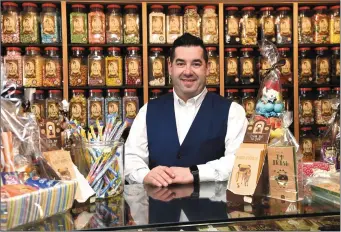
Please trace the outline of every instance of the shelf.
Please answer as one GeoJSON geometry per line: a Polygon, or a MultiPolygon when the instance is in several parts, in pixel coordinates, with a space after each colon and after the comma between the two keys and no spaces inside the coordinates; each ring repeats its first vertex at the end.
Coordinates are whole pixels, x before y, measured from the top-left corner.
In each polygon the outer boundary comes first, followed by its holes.
{"type": "Polygon", "coordinates": [[[334,47],[336,46],[337,47],[341,45],[339,44],[298,44],[299,47],[334,47]]]}
{"type": "Polygon", "coordinates": [[[301,84],[300,83],[299,88],[314,88],[329,87],[340,87],[340,84],[317,84],[313,83],[311,84],[301,84]]]}
{"type": "Polygon", "coordinates": [[[142,47],[142,44],[80,44],[72,43],[68,43],[68,47],[142,47]]]}
{"type": "Polygon", "coordinates": [[[173,86],[148,86],[148,89],[169,89],[173,88],[173,86]]]}
{"type": "Polygon", "coordinates": [[[33,43],[7,43],[9,44],[5,43],[1,43],[1,46],[4,47],[60,47],[63,45],[60,43],[42,44],[40,42],[39,44],[33,43]]]}
{"type": "Polygon", "coordinates": [[[232,85],[230,86],[224,86],[225,89],[257,89],[261,86],[259,85],[234,85],[236,86],[232,85]]]}
{"type": "Polygon", "coordinates": [[[15,88],[18,90],[22,90],[31,88],[39,90],[61,90],[64,88],[60,87],[19,87],[15,88]]]}
{"type": "MultiPolygon", "coordinates": [[[[172,44],[150,44],[150,43],[146,46],[151,47],[171,47],[174,45],[172,44]]],[[[205,47],[217,47],[220,45],[218,44],[204,44],[205,47]]]]}
{"type": "Polygon", "coordinates": [[[77,89],[91,90],[92,89],[100,89],[104,90],[109,89],[143,89],[143,86],[74,86],[76,87],[69,86],[69,88],[70,90],[77,89]]]}
{"type": "MultiPolygon", "coordinates": [[[[257,45],[250,45],[234,44],[226,44],[225,42],[224,47],[225,48],[259,48],[259,46],[257,45]]],[[[286,47],[292,48],[293,46],[292,44],[278,45],[274,44],[277,45],[275,46],[279,48],[286,47]]]]}

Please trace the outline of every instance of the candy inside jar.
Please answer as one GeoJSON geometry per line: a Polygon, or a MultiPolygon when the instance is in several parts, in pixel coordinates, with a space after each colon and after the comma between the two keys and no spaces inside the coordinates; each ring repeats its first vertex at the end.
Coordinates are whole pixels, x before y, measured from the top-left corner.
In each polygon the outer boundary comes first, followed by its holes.
{"type": "Polygon", "coordinates": [[[130,125],[132,124],[139,110],[139,100],[136,94],[136,89],[126,89],[124,90],[123,105],[123,121],[127,121],[130,125]]]}
{"type": "Polygon", "coordinates": [[[92,44],[104,44],[105,42],[105,15],[103,11],[103,5],[97,4],[94,4],[90,5],[90,12],[88,15],[89,43],[92,44]]]}
{"type": "Polygon", "coordinates": [[[105,57],[106,80],[106,85],[109,86],[122,86],[123,84],[123,76],[122,71],[123,73],[121,50],[119,47],[109,47],[108,50],[108,56],[105,57]]]}
{"type": "Polygon", "coordinates": [[[164,9],[162,5],[152,5],[151,8],[151,12],[149,15],[149,42],[153,44],[157,44],[164,43],[166,42],[165,15],[163,11],[163,9],[164,9]]]}
{"type": "Polygon", "coordinates": [[[300,88],[299,108],[299,111],[300,125],[310,125],[314,124],[314,98],[312,92],[312,88],[300,88]]]}
{"type": "Polygon", "coordinates": [[[45,57],[45,62],[43,80],[43,86],[46,87],[59,87],[61,84],[62,79],[61,68],[61,61],[60,57],[58,53],[59,49],[58,47],[47,47],[43,50],[45,50],[45,54],[44,59],[45,57]]]}
{"type": "Polygon", "coordinates": [[[26,53],[23,58],[23,82],[24,87],[41,87],[43,84],[44,61],[44,58],[41,56],[39,47],[26,47],[26,53]]]}
{"type": "Polygon", "coordinates": [[[170,5],[168,8],[168,13],[166,17],[166,24],[167,36],[166,34],[168,44],[173,44],[173,43],[175,40],[176,39],[183,34],[183,16],[181,13],[181,7],[178,5],[170,5]]]}
{"type": "Polygon", "coordinates": [[[262,39],[266,39],[272,42],[276,42],[276,33],[274,12],[274,8],[272,7],[262,7],[261,9],[262,15],[259,22],[260,31],[261,37],[262,39]]]}
{"type": "Polygon", "coordinates": [[[70,58],[69,59],[69,82],[70,86],[85,86],[87,85],[88,75],[88,70],[87,59],[84,54],[85,48],[81,47],[72,47],[71,50],[72,50],[72,54],[70,58]]]}
{"type": "Polygon", "coordinates": [[[318,6],[314,8],[315,12],[315,13],[312,18],[313,24],[313,33],[314,43],[317,44],[326,44],[330,42],[329,31],[329,16],[327,13],[327,7],[325,6],[318,6]]]}
{"type": "Polygon", "coordinates": [[[310,127],[303,127],[302,129],[301,127],[300,140],[300,147],[302,151],[303,157],[302,161],[305,162],[311,162],[315,161],[315,139],[312,132],[312,128],[310,127]]]}
{"type": "Polygon", "coordinates": [[[219,85],[220,81],[220,77],[219,75],[220,71],[219,66],[219,57],[216,51],[217,50],[216,47],[206,47],[206,48],[208,55],[208,65],[209,73],[206,78],[206,84],[209,85],[219,85]]]}
{"type": "Polygon", "coordinates": [[[13,2],[3,2],[2,7],[3,5],[2,16],[2,29],[1,31],[2,43],[18,43],[19,41],[19,19],[18,8],[18,4],[17,4],[13,2]]]}
{"type": "Polygon", "coordinates": [[[80,126],[85,127],[87,126],[87,102],[84,94],[84,90],[73,90],[73,95],[70,101],[70,105],[69,109],[70,113],[70,119],[72,120],[76,120],[80,126]]]}
{"type": "Polygon", "coordinates": [[[149,61],[149,85],[152,86],[165,86],[166,80],[165,73],[166,65],[165,61],[165,57],[162,52],[163,52],[163,48],[151,48],[150,52],[149,61]]]}
{"type": "Polygon", "coordinates": [[[70,31],[71,43],[88,43],[88,37],[87,16],[86,12],[85,5],[81,4],[72,4],[71,7],[72,11],[70,15],[70,31]]]}
{"type": "Polygon", "coordinates": [[[141,69],[142,64],[141,57],[139,53],[137,52],[141,49],[138,47],[128,47],[127,50],[127,54],[125,58],[125,84],[128,85],[142,85],[142,67],[141,69]]]}
{"type": "Polygon", "coordinates": [[[197,6],[191,5],[185,7],[184,22],[184,31],[185,33],[189,33],[197,37],[201,38],[201,18],[199,14],[198,15],[198,10],[197,6]]]}
{"type": "Polygon", "coordinates": [[[225,76],[225,84],[237,84],[240,82],[239,75],[239,62],[236,48],[226,48],[225,51],[225,65],[226,69],[225,76]]]}
{"type": "Polygon", "coordinates": [[[92,126],[97,129],[97,120],[99,124],[98,125],[103,126],[105,121],[104,116],[104,99],[103,95],[102,90],[98,89],[91,89],[90,91],[90,95],[88,99],[88,127],[92,126]]]}
{"type": "Polygon", "coordinates": [[[140,42],[140,20],[138,12],[138,7],[135,5],[127,5],[123,8],[125,9],[124,20],[124,43],[127,44],[139,44],[140,42]]]}
{"type": "Polygon", "coordinates": [[[23,8],[23,10],[20,15],[20,42],[23,43],[40,43],[39,28],[39,18],[37,4],[33,3],[26,2],[22,4],[23,8]]]}
{"type": "Polygon", "coordinates": [[[312,83],[314,79],[314,66],[313,68],[314,63],[313,56],[312,58],[311,48],[307,47],[301,47],[303,48],[299,48],[299,68],[298,66],[299,72],[298,70],[299,83],[304,84],[308,83],[312,83]]]}
{"type": "Polygon", "coordinates": [[[310,13],[310,7],[306,6],[302,6],[304,7],[299,7],[298,27],[298,40],[299,44],[313,43],[313,28],[312,19],[310,13]]]}
{"type": "Polygon", "coordinates": [[[340,42],[340,7],[338,4],[337,6],[333,6],[329,9],[333,12],[331,12],[330,21],[330,42],[339,44],[340,42]]]}
{"type": "Polygon", "coordinates": [[[121,12],[121,8],[119,5],[115,4],[111,4],[107,6],[106,23],[106,39],[107,43],[123,43],[123,21],[121,12]]]}
{"type": "Polygon", "coordinates": [[[240,22],[241,24],[241,41],[243,45],[256,45],[257,43],[258,31],[257,33],[258,26],[257,28],[258,22],[254,7],[244,7],[243,9],[242,7],[243,14],[240,22]]]}
{"type": "Polygon", "coordinates": [[[41,121],[41,120],[45,119],[45,107],[46,103],[44,95],[44,91],[42,90],[36,90],[36,91],[34,94],[33,101],[31,107],[31,111],[35,116],[37,121],[41,121]]]}
{"type": "Polygon", "coordinates": [[[225,28],[225,43],[230,44],[238,44],[241,42],[240,37],[239,25],[240,21],[240,17],[238,14],[238,7],[226,7],[225,28]]]}
{"type": "Polygon", "coordinates": [[[278,15],[276,18],[277,38],[277,40],[276,38],[278,44],[291,44],[292,42],[292,17],[290,13],[291,9],[288,7],[279,7],[281,8],[277,8],[278,14],[278,15]]]}
{"type": "Polygon", "coordinates": [[[6,49],[7,53],[4,57],[5,71],[5,73],[8,83],[13,83],[17,85],[19,87],[21,87],[23,83],[22,68],[22,62],[21,49],[18,47],[7,47],[6,49]]]}
{"type": "Polygon", "coordinates": [[[204,8],[202,18],[202,39],[204,44],[218,44],[219,37],[218,34],[218,15],[216,12],[216,6],[210,5],[208,6],[204,6],[204,8]]]}
{"type": "Polygon", "coordinates": [[[60,17],[59,13],[55,4],[49,3],[45,3],[43,4],[42,5],[42,11],[40,15],[41,21],[41,37],[42,43],[57,43],[61,42],[61,34],[60,21],[60,17]]]}
{"type": "Polygon", "coordinates": [[[90,53],[88,57],[88,85],[91,86],[104,86],[105,84],[105,60],[103,54],[103,48],[101,47],[89,47],[90,53]]]}

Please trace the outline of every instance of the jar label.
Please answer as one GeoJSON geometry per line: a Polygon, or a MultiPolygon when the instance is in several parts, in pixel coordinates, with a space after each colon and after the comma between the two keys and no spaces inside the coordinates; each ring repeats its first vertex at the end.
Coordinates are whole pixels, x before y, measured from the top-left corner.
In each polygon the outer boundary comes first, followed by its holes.
{"type": "Polygon", "coordinates": [[[268,59],[264,58],[261,58],[261,70],[260,70],[262,75],[265,75],[266,71],[271,68],[271,65],[268,59]]]}
{"type": "Polygon", "coordinates": [[[116,100],[118,101],[114,100],[110,100],[112,101],[108,101],[107,106],[107,111],[109,115],[115,114],[116,113],[117,115],[121,115],[120,108],[121,108],[120,105],[120,101],[116,100]]]}
{"type": "Polygon", "coordinates": [[[191,11],[190,10],[188,15],[185,14],[185,21],[184,19],[185,25],[184,23],[185,32],[192,34],[196,36],[200,35],[200,17],[198,14],[191,11]]]}
{"type": "Polygon", "coordinates": [[[25,60],[24,67],[25,74],[24,78],[36,78],[36,64],[35,59],[31,59],[29,58],[25,60]]]}
{"type": "Polygon", "coordinates": [[[91,60],[90,63],[90,75],[89,75],[91,79],[101,79],[102,77],[102,61],[100,60],[91,60]]]}
{"type": "Polygon", "coordinates": [[[59,106],[58,102],[54,101],[48,101],[47,106],[47,119],[52,119],[50,120],[57,119],[59,118],[59,106]]]}
{"type": "Polygon", "coordinates": [[[35,19],[34,15],[29,13],[30,14],[26,14],[23,16],[22,23],[23,21],[22,29],[22,33],[25,34],[29,34],[34,33],[35,29],[34,30],[35,26],[35,19]]]}
{"type": "Polygon", "coordinates": [[[311,76],[312,74],[312,63],[311,59],[301,59],[301,76],[311,76]]]}
{"type": "Polygon", "coordinates": [[[330,119],[331,119],[332,114],[332,110],[331,103],[329,99],[324,99],[320,100],[316,100],[314,103],[315,109],[315,114],[316,124],[321,125],[328,124],[330,119]]]}
{"type": "Polygon", "coordinates": [[[291,18],[289,17],[282,17],[280,20],[280,26],[279,24],[280,34],[282,36],[291,36],[291,18]]]}
{"type": "Polygon", "coordinates": [[[301,31],[303,35],[311,35],[312,33],[312,22],[310,17],[302,17],[301,20],[301,31]]]}
{"type": "Polygon", "coordinates": [[[229,17],[227,21],[228,28],[228,32],[227,34],[231,36],[239,36],[239,20],[237,18],[233,17],[229,17]]]}
{"type": "Polygon", "coordinates": [[[104,32],[103,29],[104,22],[103,21],[103,17],[100,17],[102,16],[96,14],[96,15],[91,16],[90,21],[90,26],[91,24],[90,31],[93,34],[100,34],[104,32]]]}
{"type": "Polygon", "coordinates": [[[281,66],[281,71],[282,75],[290,75],[291,73],[291,60],[287,58],[285,58],[285,65],[283,66],[281,66]]]}
{"type": "Polygon", "coordinates": [[[73,15],[71,19],[72,23],[72,34],[76,35],[83,34],[84,34],[86,30],[85,27],[86,27],[85,18],[83,15],[73,15]]]}
{"type": "Polygon", "coordinates": [[[243,105],[246,113],[246,117],[251,117],[253,115],[255,108],[255,101],[252,99],[246,99],[243,101],[243,105]]]}
{"type": "Polygon", "coordinates": [[[5,65],[6,69],[6,75],[8,79],[19,79],[19,60],[16,60],[6,59],[5,65]]]}
{"type": "Polygon", "coordinates": [[[120,67],[119,60],[117,59],[111,59],[113,60],[108,60],[107,63],[107,77],[110,78],[118,78],[119,76],[119,65],[120,67]]]}
{"type": "Polygon", "coordinates": [[[333,31],[333,34],[340,34],[340,17],[335,17],[335,16],[331,18],[331,28],[332,26],[331,30],[333,31]]]}
{"type": "Polygon", "coordinates": [[[328,58],[324,58],[318,57],[317,60],[317,71],[318,75],[323,75],[321,76],[328,75],[329,75],[329,60],[328,58]]]}
{"type": "Polygon", "coordinates": [[[81,59],[79,58],[73,58],[71,59],[70,60],[70,78],[77,78],[81,76],[81,59]]]}
{"type": "Polygon", "coordinates": [[[126,101],[124,106],[125,108],[125,118],[131,119],[135,119],[135,118],[137,114],[137,103],[134,101],[126,101]]]}
{"type": "Polygon", "coordinates": [[[275,34],[275,25],[274,18],[271,16],[267,16],[269,17],[264,17],[263,19],[263,23],[262,28],[264,35],[269,36],[274,36],[275,34]]]}
{"type": "Polygon", "coordinates": [[[157,58],[156,57],[153,61],[152,68],[152,73],[154,78],[160,78],[165,76],[164,74],[163,59],[157,58]]]}
{"type": "Polygon", "coordinates": [[[126,61],[127,69],[128,71],[127,76],[130,78],[135,78],[133,79],[141,78],[141,68],[140,59],[131,58],[127,58],[126,61]]]}
{"type": "Polygon", "coordinates": [[[16,33],[17,18],[17,15],[15,14],[3,14],[3,23],[2,27],[4,35],[5,34],[11,34],[16,33]]]}
{"type": "Polygon", "coordinates": [[[237,58],[228,58],[226,59],[227,61],[227,76],[234,76],[238,75],[238,62],[237,58]]]}
{"type": "Polygon", "coordinates": [[[169,17],[169,34],[180,34],[181,31],[180,26],[181,25],[180,20],[182,20],[180,16],[172,15],[170,16],[169,17]]]}
{"type": "Polygon", "coordinates": [[[257,18],[253,18],[245,17],[243,19],[243,25],[244,37],[250,36],[253,37],[257,36],[257,18]]]}
{"type": "Polygon", "coordinates": [[[242,75],[245,76],[253,76],[254,74],[253,60],[249,58],[243,58],[242,67],[242,75]]]}
{"type": "Polygon", "coordinates": [[[151,25],[152,30],[152,34],[159,35],[163,35],[163,31],[164,25],[163,26],[164,18],[163,16],[152,16],[151,19],[152,17],[151,23],[152,21],[152,27],[151,25]]]}
{"type": "Polygon", "coordinates": [[[109,18],[108,27],[109,25],[108,32],[109,32],[113,34],[115,34],[119,37],[121,36],[122,22],[122,20],[120,16],[116,15],[110,15],[109,18]]]}
{"type": "Polygon", "coordinates": [[[307,117],[312,118],[314,116],[313,111],[313,104],[311,100],[301,100],[302,114],[301,116],[303,117],[307,117]]]}
{"type": "Polygon", "coordinates": [[[216,16],[206,16],[204,17],[203,18],[203,36],[208,35],[215,35],[217,34],[217,30],[218,24],[217,26],[218,21],[216,16]]]}
{"type": "Polygon", "coordinates": [[[35,115],[36,118],[39,122],[42,118],[43,120],[44,109],[44,105],[39,103],[36,103],[32,104],[31,108],[31,112],[35,115]]]}
{"type": "Polygon", "coordinates": [[[329,33],[329,23],[328,16],[324,14],[319,14],[315,15],[315,17],[316,22],[315,23],[315,30],[316,32],[319,36],[324,35],[328,35],[329,33]]]}
{"type": "Polygon", "coordinates": [[[55,32],[56,26],[55,28],[56,17],[53,15],[46,15],[46,13],[43,17],[42,22],[43,35],[44,34],[52,35],[56,33],[55,32]]]}
{"type": "Polygon", "coordinates": [[[125,17],[125,34],[128,35],[133,35],[138,36],[139,31],[137,15],[133,14],[126,14],[125,17]]]}
{"type": "Polygon", "coordinates": [[[90,107],[89,105],[90,109],[89,116],[91,120],[103,120],[102,106],[102,102],[100,101],[92,101],[94,100],[90,101],[90,107]]]}
{"type": "Polygon", "coordinates": [[[314,156],[315,152],[314,151],[314,147],[313,142],[311,138],[302,138],[301,145],[303,156],[303,162],[309,162],[314,161],[314,156]]]}
{"type": "Polygon", "coordinates": [[[86,111],[85,107],[86,107],[85,99],[86,98],[82,97],[81,102],[77,101],[74,101],[70,103],[71,117],[72,120],[76,120],[82,124],[82,126],[85,126],[86,120],[86,111]]]}
{"type": "Polygon", "coordinates": [[[51,59],[46,59],[45,62],[45,77],[48,78],[56,78],[57,76],[57,71],[59,64],[58,66],[58,62],[51,59]]]}

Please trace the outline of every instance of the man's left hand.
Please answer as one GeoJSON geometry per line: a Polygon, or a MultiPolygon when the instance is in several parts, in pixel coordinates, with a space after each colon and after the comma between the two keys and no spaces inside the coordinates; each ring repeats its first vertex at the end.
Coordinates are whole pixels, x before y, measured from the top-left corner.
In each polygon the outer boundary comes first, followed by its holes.
{"type": "Polygon", "coordinates": [[[177,167],[170,167],[173,172],[175,175],[174,179],[172,180],[172,184],[186,184],[193,183],[193,178],[194,180],[192,173],[191,173],[189,168],[177,167]]]}

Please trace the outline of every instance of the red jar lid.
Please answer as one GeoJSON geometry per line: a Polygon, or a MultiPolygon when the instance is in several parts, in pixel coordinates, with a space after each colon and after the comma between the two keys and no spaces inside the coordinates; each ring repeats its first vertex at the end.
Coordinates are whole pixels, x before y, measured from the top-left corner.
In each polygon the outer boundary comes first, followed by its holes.
{"type": "Polygon", "coordinates": [[[226,89],[225,92],[232,93],[237,93],[238,91],[238,89],[226,89]]]}
{"type": "Polygon", "coordinates": [[[108,51],[120,51],[122,50],[118,47],[110,47],[109,46],[108,51]]]}
{"type": "Polygon", "coordinates": [[[151,9],[163,9],[165,8],[161,5],[153,5],[152,4],[151,9]]]}
{"type": "Polygon", "coordinates": [[[313,50],[320,50],[320,51],[324,50],[328,50],[328,47],[317,47],[313,50]]]}
{"type": "Polygon", "coordinates": [[[216,47],[206,47],[206,50],[209,51],[216,51],[216,47]]]}
{"type": "Polygon", "coordinates": [[[330,91],[331,89],[327,87],[322,87],[324,88],[317,88],[318,91],[330,91]]]}
{"type": "Polygon", "coordinates": [[[212,5],[208,5],[203,7],[205,9],[214,9],[215,11],[216,7],[217,6],[212,5]]]}
{"type": "Polygon", "coordinates": [[[235,48],[226,48],[225,51],[230,52],[235,52],[238,50],[235,48]]]}
{"type": "Polygon", "coordinates": [[[327,6],[317,6],[312,9],[316,10],[322,10],[327,9],[327,6]]]}
{"type": "Polygon", "coordinates": [[[119,5],[115,4],[111,4],[107,6],[108,9],[115,8],[115,9],[119,9],[122,7],[119,5]]]}
{"type": "Polygon", "coordinates": [[[156,48],[152,48],[149,50],[154,51],[163,51],[163,49],[158,47],[154,47],[156,48]]]}
{"type": "Polygon", "coordinates": [[[182,8],[178,5],[171,5],[167,8],[170,9],[180,9],[182,8]]]}
{"type": "Polygon", "coordinates": [[[329,128],[324,126],[322,127],[318,127],[318,130],[327,130],[329,128]]]}
{"type": "Polygon", "coordinates": [[[278,48],[278,51],[290,51],[290,48],[284,47],[286,48],[278,48]]]}
{"type": "Polygon", "coordinates": [[[301,130],[304,131],[308,131],[313,129],[310,127],[302,127],[301,130]]]}
{"type": "Polygon", "coordinates": [[[76,89],[71,91],[74,93],[84,93],[84,90],[78,89],[76,89]]]}
{"type": "Polygon", "coordinates": [[[340,47],[332,47],[331,50],[340,50],[340,47]]]}
{"type": "Polygon", "coordinates": [[[57,47],[45,47],[44,49],[45,51],[48,50],[57,51],[60,49],[57,47]]]}
{"type": "Polygon", "coordinates": [[[88,49],[92,51],[95,50],[103,50],[103,48],[101,47],[91,47],[88,49]]]}
{"type": "Polygon", "coordinates": [[[90,92],[95,93],[102,93],[102,90],[100,89],[91,89],[90,92]]]}
{"type": "Polygon", "coordinates": [[[277,8],[277,11],[288,11],[292,10],[288,7],[281,7],[277,8]]]}
{"type": "Polygon", "coordinates": [[[110,93],[112,92],[117,93],[121,91],[118,89],[108,89],[107,92],[110,93]]]}
{"type": "Polygon", "coordinates": [[[283,90],[282,88],[282,92],[288,92],[288,89],[284,88],[283,90]]]}
{"type": "Polygon", "coordinates": [[[36,90],[35,93],[38,94],[43,94],[45,92],[42,90],[36,90]]]}
{"type": "Polygon", "coordinates": [[[42,4],[43,9],[45,7],[51,7],[56,8],[56,5],[51,3],[46,3],[42,4]]]}
{"type": "Polygon", "coordinates": [[[241,51],[253,51],[253,48],[242,48],[241,51]]]}
{"type": "Polygon", "coordinates": [[[85,8],[85,5],[81,4],[74,4],[70,6],[73,8],[85,8]]]}
{"type": "Polygon", "coordinates": [[[312,49],[309,47],[303,47],[298,49],[300,50],[298,51],[307,51],[312,49]]]}
{"type": "Polygon", "coordinates": [[[136,92],[136,89],[125,89],[124,92],[136,92]]]}
{"type": "Polygon", "coordinates": [[[173,89],[169,89],[168,92],[171,93],[173,92],[173,89]]]}
{"type": "Polygon", "coordinates": [[[246,7],[242,8],[242,11],[254,11],[255,9],[255,7],[246,7]]]}
{"type": "Polygon", "coordinates": [[[83,47],[71,47],[71,50],[80,50],[84,51],[86,49],[83,47]]]}
{"type": "Polygon", "coordinates": [[[138,47],[128,47],[127,49],[128,51],[135,50],[140,50],[140,48],[138,47]]]}
{"type": "Polygon", "coordinates": [[[7,47],[6,50],[9,51],[17,51],[21,52],[21,48],[17,47],[7,47]]]}
{"type": "Polygon", "coordinates": [[[29,2],[25,2],[27,3],[23,3],[22,6],[25,7],[37,7],[37,4],[29,2]]]}
{"type": "Polygon", "coordinates": [[[255,89],[242,89],[242,92],[248,93],[249,92],[255,92],[255,89]]]}
{"type": "Polygon", "coordinates": [[[226,7],[225,10],[230,11],[238,11],[239,10],[238,7],[226,7]]]}
{"type": "Polygon", "coordinates": [[[150,92],[155,93],[161,93],[161,90],[159,89],[154,89],[150,92]]]}
{"type": "Polygon", "coordinates": [[[217,90],[217,88],[208,88],[207,90],[210,92],[216,92],[217,90]]]}
{"type": "Polygon", "coordinates": [[[49,90],[49,93],[61,93],[61,90],[49,90]]]}
{"type": "Polygon", "coordinates": [[[335,5],[335,6],[330,7],[331,10],[338,9],[340,9],[340,6],[339,5],[335,5]]]}
{"type": "Polygon", "coordinates": [[[18,4],[17,4],[13,2],[3,2],[3,4],[1,5],[6,6],[11,6],[18,7],[18,4]]]}
{"type": "Polygon", "coordinates": [[[139,8],[135,5],[127,5],[123,8],[126,9],[136,9],[139,8]]]}
{"type": "Polygon", "coordinates": [[[340,91],[340,87],[336,87],[334,88],[333,89],[333,90],[340,91]]]}
{"type": "Polygon", "coordinates": [[[26,47],[26,51],[34,50],[35,51],[40,51],[40,48],[38,47],[26,47]]]}
{"type": "Polygon", "coordinates": [[[187,7],[186,5],[185,10],[189,9],[193,9],[197,10],[197,6],[191,5],[188,6],[187,7]]]}
{"type": "Polygon", "coordinates": [[[262,11],[272,11],[275,9],[272,7],[263,7],[259,10],[262,11]]]}
{"type": "Polygon", "coordinates": [[[312,91],[312,88],[300,88],[300,91],[312,91]]]}
{"type": "Polygon", "coordinates": [[[99,4],[92,4],[91,3],[90,8],[99,8],[103,9],[105,7],[103,5],[99,4]]]}
{"type": "Polygon", "coordinates": [[[301,6],[303,7],[299,7],[300,12],[302,10],[308,10],[312,9],[308,6],[301,6]]]}

